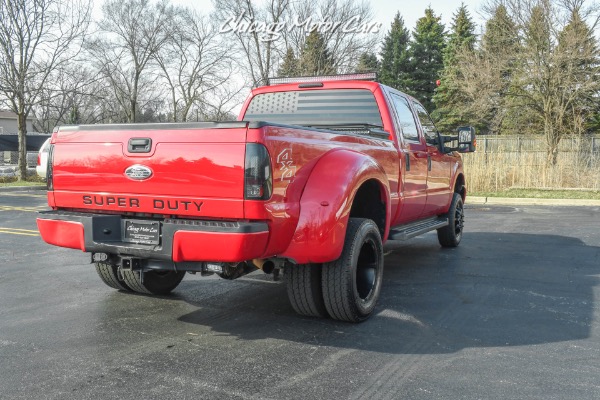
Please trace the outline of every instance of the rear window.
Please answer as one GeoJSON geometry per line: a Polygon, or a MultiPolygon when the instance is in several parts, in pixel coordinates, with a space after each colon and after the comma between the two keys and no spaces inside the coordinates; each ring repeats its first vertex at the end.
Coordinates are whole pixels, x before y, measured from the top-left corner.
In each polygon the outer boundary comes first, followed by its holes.
{"type": "Polygon", "coordinates": [[[362,89],[341,89],[337,90],[316,90],[277,92],[258,94],[251,101],[244,117],[245,121],[266,121],[279,123],[299,125],[360,124],[383,125],[381,116],[374,96],[371,91],[362,89]]]}

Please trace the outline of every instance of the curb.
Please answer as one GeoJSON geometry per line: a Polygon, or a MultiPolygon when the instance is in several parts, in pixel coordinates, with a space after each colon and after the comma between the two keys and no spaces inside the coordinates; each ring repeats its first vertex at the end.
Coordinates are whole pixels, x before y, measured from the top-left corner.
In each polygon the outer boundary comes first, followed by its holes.
{"type": "Polygon", "coordinates": [[[467,204],[492,205],[531,205],[554,206],[600,206],[600,200],[582,199],[554,199],[532,198],[511,198],[489,197],[471,197],[467,196],[467,204]]]}

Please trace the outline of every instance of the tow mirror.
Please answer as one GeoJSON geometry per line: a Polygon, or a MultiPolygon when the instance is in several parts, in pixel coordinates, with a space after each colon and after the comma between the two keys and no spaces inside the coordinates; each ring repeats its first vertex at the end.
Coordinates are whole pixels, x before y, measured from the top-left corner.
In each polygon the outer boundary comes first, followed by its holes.
{"type": "Polygon", "coordinates": [[[462,153],[472,152],[476,152],[476,142],[475,129],[471,126],[467,126],[463,127],[458,127],[458,151],[462,153]]]}
{"type": "Polygon", "coordinates": [[[448,153],[456,151],[462,153],[472,152],[476,151],[476,142],[475,129],[469,125],[464,127],[459,127],[457,130],[457,135],[442,136],[443,150],[444,153],[448,153]]]}

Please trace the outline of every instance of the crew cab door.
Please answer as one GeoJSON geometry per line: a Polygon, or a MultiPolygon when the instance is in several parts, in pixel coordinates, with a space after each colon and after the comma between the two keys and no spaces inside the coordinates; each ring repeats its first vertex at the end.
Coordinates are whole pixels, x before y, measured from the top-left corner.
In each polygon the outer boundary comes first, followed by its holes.
{"type": "Polygon", "coordinates": [[[419,130],[413,113],[406,98],[391,91],[390,96],[398,131],[400,166],[400,174],[404,185],[399,185],[401,191],[400,196],[402,203],[400,210],[395,222],[396,225],[416,220],[422,216],[427,198],[427,186],[428,152],[422,136],[419,130]]]}
{"type": "Polygon", "coordinates": [[[423,135],[426,143],[428,158],[427,197],[425,208],[423,212],[423,216],[430,216],[442,214],[446,212],[450,203],[450,197],[452,188],[451,183],[451,171],[453,158],[441,151],[441,147],[439,143],[439,134],[432,120],[422,105],[417,102],[412,102],[419,120],[423,135]]]}

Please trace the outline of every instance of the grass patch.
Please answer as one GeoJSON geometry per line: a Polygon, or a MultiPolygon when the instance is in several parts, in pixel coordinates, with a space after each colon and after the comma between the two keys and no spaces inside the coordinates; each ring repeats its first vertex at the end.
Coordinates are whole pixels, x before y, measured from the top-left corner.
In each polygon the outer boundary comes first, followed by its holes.
{"type": "Polygon", "coordinates": [[[18,181],[16,177],[4,178],[0,178],[0,187],[13,187],[26,186],[30,187],[35,186],[44,186],[47,184],[42,179],[37,176],[32,176],[27,178],[27,180],[23,181],[18,181]]]}
{"type": "Polygon", "coordinates": [[[596,200],[600,200],[600,191],[559,190],[526,189],[525,189],[509,189],[493,192],[473,192],[467,193],[472,196],[489,197],[518,198],[529,198],[552,199],[575,199],[596,200]]]}

